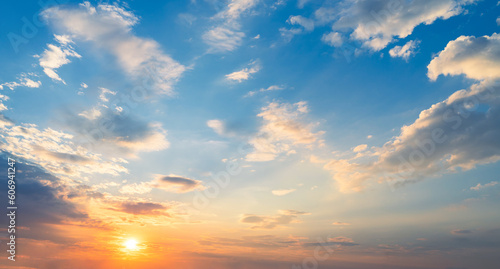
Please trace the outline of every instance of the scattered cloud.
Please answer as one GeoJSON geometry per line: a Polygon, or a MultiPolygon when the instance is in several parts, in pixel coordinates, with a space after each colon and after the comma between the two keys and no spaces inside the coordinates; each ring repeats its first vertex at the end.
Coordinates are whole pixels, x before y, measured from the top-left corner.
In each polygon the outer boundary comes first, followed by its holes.
{"type": "Polygon", "coordinates": [[[101,92],[99,96],[99,99],[103,102],[108,102],[109,100],[106,95],[108,94],[112,95],[116,95],[117,92],[112,91],[106,88],[100,87],[101,92]]]}
{"type": "Polygon", "coordinates": [[[150,202],[133,202],[123,202],[118,205],[114,210],[119,211],[130,214],[137,215],[170,215],[166,211],[170,208],[160,203],[150,202]]]}
{"type": "Polygon", "coordinates": [[[410,40],[412,41],[408,41],[405,45],[401,46],[396,46],[393,48],[389,50],[389,55],[394,58],[399,57],[407,61],[410,57],[416,53],[416,50],[420,41],[410,40]]]}
{"type": "Polygon", "coordinates": [[[336,47],[341,47],[344,41],[343,42],[343,38],[341,34],[337,32],[329,32],[331,33],[326,33],[323,35],[321,40],[325,43],[331,46],[336,47]]]}
{"type": "Polygon", "coordinates": [[[492,187],[498,184],[498,182],[496,181],[492,181],[492,182],[484,184],[484,185],[479,183],[475,186],[474,187],[470,187],[470,190],[474,190],[477,191],[487,188],[492,187]]]}
{"type": "MultiPolygon", "coordinates": [[[[126,73],[136,79],[147,75],[154,78],[150,90],[155,93],[173,95],[173,85],[187,68],[180,64],[164,53],[156,41],[134,35],[132,28],[140,20],[134,14],[117,5],[99,4],[95,7],[88,2],[84,2],[77,8],[58,6],[46,9],[42,14],[53,26],[79,40],[92,43],[96,46],[105,50],[112,54],[126,73]]],[[[58,49],[54,46],[48,47],[54,50],[55,55],[77,55],[68,49],[58,49]]],[[[49,71],[57,64],[48,64],[48,75],[56,79],[56,74],[49,71]]],[[[61,60],[54,63],[67,63],[61,60]]]]}
{"type": "Polygon", "coordinates": [[[342,222],[333,222],[332,225],[337,226],[350,226],[351,224],[352,223],[342,222]]]}
{"type": "Polygon", "coordinates": [[[345,192],[362,190],[368,181],[389,182],[395,186],[399,186],[448,172],[471,170],[478,165],[500,161],[500,145],[497,137],[500,137],[500,128],[497,123],[500,119],[500,67],[493,61],[499,56],[500,45],[497,35],[493,33],[492,37],[460,37],[456,40],[450,41],[446,48],[435,57],[429,65],[429,77],[434,80],[441,74],[459,75],[463,74],[470,78],[481,80],[467,89],[457,91],[444,100],[421,112],[418,118],[412,124],[402,127],[400,134],[380,147],[370,149],[350,159],[335,159],[326,164],[325,168],[333,173],[341,191],[345,192]]]}
{"type": "Polygon", "coordinates": [[[297,190],[295,189],[280,189],[276,190],[274,190],[273,189],[272,194],[278,196],[283,196],[291,193],[297,190]]]}
{"type": "Polygon", "coordinates": [[[36,55],[39,59],[39,64],[43,69],[43,70],[46,75],[54,80],[59,81],[66,84],[64,80],[56,73],[56,69],[62,66],[71,62],[67,57],[72,57],[81,58],[81,56],[75,51],[71,45],[73,42],[68,35],[55,35],[55,40],[59,42],[60,46],[57,46],[53,44],[47,44],[48,48],[44,50],[44,51],[40,56],[36,55]]]}
{"type": "Polygon", "coordinates": [[[365,151],[368,147],[368,145],[366,144],[362,144],[360,145],[359,145],[353,148],[353,152],[357,152],[355,153],[365,151]]]}
{"type": "Polygon", "coordinates": [[[151,192],[152,188],[152,183],[150,182],[140,182],[142,183],[137,183],[129,184],[122,186],[119,190],[120,193],[127,195],[142,194],[151,192]]]}
{"type": "MultiPolygon", "coordinates": [[[[361,1],[345,1],[338,4],[337,18],[331,27],[335,31],[347,31],[352,30],[350,38],[362,42],[363,46],[373,51],[379,51],[383,49],[397,38],[404,38],[412,34],[414,28],[419,25],[423,24],[428,25],[439,19],[445,20],[451,17],[461,14],[465,12],[465,6],[473,2],[469,0],[455,0],[421,1],[417,0],[405,1],[359,0],[361,1]]],[[[336,18],[334,15],[329,17],[336,18]]]]}
{"type": "Polygon", "coordinates": [[[236,71],[225,76],[227,80],[230,80],[239,82],[239,83],[245,80],[248,80],[251,76],[251,74],[258,73],[256,72],[260,71],[261,67],[258,60],[253,60],[255,61],[251,61],[248,65],[250,67],[243,68],[242,70],[236,71]]]}
{"type": "Polygon", "coordinates": [[[254,150],[246,156],[247,161],[269,161],[273,160],[281,154],[286,153],[291,151],[293,146],[299,145],[312,146],[316,143],[322,144],[318,137],[324,132],[313,133],[312,130],[315,124],[305,123],[300,119],[309,111],[305,102],[300,102],[292,104],[272,102],[267,106],[262,108],[261,113],[257,115],[262,118],[263,122],[259,129],[258,133],[254,137],[250,139],[249,143],[253,146],[254,150]]]}
{"type": "Polygon", "coordinates": [[[11,82],[7,82],[0,84],[0,90],[3,90],[4,87],[10,88],[8,89],[13,90],[18,87],[22,86],[32,88],[39,88],[42,84],[40,80],[36,81],[31,78],[29,78],[35,76],[34,74],[30,73],[31,74],[22,73],[18,79],[18,81],[11,82]]]}
{"type": "Polygon", "coordinates": [[[248,92],[244,97],[249,97],[253,96],[258,93],[264,92],[273,91],[283,90],[284,88],[283,86],[273,85],[270,86],[266,88],[261,88],[260,90],[252,91],[248,92]]]}
{"type": "Polygon", "coordinates": [[[166,191],[180,193],[184,193],[196,190],[201,190],[205,189],[201,181],[188,178],[174,175],[155,175],[156,179],[151,183],[154,188],[162,189],[166,191]]]}
{"type": "Polygon", "coordinates": [[[250,228],[255,229],[273,229],[288,225],[294,223],[298,223],[301,221],[297,218],[302,215],[308,215],[310,213],[293,210],[280,210],[277,215],[270,216],[266,216],[250,214],[246,214],[242,216],[239,222],[254,225],[250,228]]]}
{"type": "Polygon", "coordinates": [[[202,36],[203,41],[210,47],[209,50],[210,53],[219,53],[232,51],[241,45],[245,34],[241,31],[241,27],[239,20],[242,15],[247,13],[254,8],[258,1],[259,0],[231,0],[225,9],[216,14],[212,19],[217,22],[211,29],[205,32],[202,36]]]}
{"type": "Polygon", "coordinates": [[[458,235],[463,235],[472,234],[473,232],[473,230],[467,230],[469,229],[465,230],[461,229],[455,229],[457,230],[453,230],[452,229],[451,234],[458,235]]]}

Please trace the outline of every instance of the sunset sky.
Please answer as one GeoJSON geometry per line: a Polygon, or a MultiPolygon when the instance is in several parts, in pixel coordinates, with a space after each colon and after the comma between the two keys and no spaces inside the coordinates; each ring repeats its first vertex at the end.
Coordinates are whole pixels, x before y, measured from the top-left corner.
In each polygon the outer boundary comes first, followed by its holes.
{"type": "Polygon", "coordinates": [[[497,269],[500,262],[500,2],[487,0],[289,0],[91,1],[6,1],[0,12],[0,166],[4,175],[0,187],[2,212],[7,213],[7,158],[16,159],[17,246],[15,263],[7,259],[8,218],[5,213],[0,216],[1,268],[112,268],[318,269],[497,269]]]}

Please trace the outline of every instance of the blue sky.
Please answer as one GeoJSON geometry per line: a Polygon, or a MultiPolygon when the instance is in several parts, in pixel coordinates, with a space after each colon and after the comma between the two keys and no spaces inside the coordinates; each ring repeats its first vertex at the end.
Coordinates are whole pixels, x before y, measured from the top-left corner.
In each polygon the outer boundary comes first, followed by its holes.
{"type": "MultiPolygon", "coordinates": [[[[118,268],[131,258],[133,267],[156,268],[166,262],[158,253],[161,248],[177,248],[169,251],[171,266],[182,264],[191,268],[239,268],[223,259],[230,256],[251,268],[290,268],[313,256],[318,237],[335,247],[335,253],[318,263],[327,266],[402,268],[411,263],[417,268],[495,268],[500,240],[498,222],[500,141],[498,80],[500,76],[500,7],[496,1],[453,0],[426,1],[214,0],[147,2],[135,1],[103,2],[56,1],[50,5],[11,3],[2,11],[0,53],[0,109],[1,145],[4,156],[14,156],[34,171],[23,177],[34,186],[43,185],[54,199],[54,211],[61,223],[33,219],[25,226],[34,230],[44,228],[57,239],[41,238],[31,233],[23,244],[39,259],[37,240],[48,240],[54,249],[69,245],[80,246],[48,260],[64,265],[88,248],[98,253],[98,243],[111,242],[104,253],[120,253],[115,260],[102,259],[94,264],[100,268],[118,268]],[[152,258],[144,261],[114,246],[128,237],[138,238],[140,251],[152,258]],[[82,235],[95,228],[97,222],[113,231],[108,234],[97,232],[90,238],[57,238],[63,230],[82,235]],[[259,252],[270,251],[252,258],[248,253],[259,252]],[[227,185],[215,180],[228,177],[227,185]],[[86,215],[73,217],[75,209],[86,215]],[[73,226],[91,229],[84,233],[73,226]],[[154,233],[167,236],[161,240],[154,233]]],[[[20,261],[28,268],[33,268],[29,261],[20,261]]],[[[82,260],[93,262],[90,254],[82,260]]]]}

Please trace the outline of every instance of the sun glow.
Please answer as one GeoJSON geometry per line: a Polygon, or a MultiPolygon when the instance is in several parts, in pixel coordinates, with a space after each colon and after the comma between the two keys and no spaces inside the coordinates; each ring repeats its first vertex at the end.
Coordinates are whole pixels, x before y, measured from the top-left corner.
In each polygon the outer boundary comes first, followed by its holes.
{"type": "Polygon", "coordinates": [[[124,242],[124,245],[126,249],[130,251],[134,251],[139,249],[138,245],[138,241],[132,238],[124,242]]]}

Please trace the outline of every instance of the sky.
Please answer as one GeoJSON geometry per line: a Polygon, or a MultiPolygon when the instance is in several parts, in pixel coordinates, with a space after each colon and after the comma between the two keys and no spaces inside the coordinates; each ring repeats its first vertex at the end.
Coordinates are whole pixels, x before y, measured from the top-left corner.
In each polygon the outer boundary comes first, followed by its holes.
{"type": "Polygon", "coordinates": [[[500,261],[500,183],[500,2],[484,0],[288,0],[94,1],[43,0],[7,2],[0,12],[0,165],[5,176],[0,185],[3,207],[7,207],[9,157],[16,161],[16,261],[8,260],[8,209],[0,216],[1,268],[186,268],[249,269],[254,268],[419,269],[496,269],[500,261]]]}

